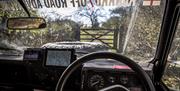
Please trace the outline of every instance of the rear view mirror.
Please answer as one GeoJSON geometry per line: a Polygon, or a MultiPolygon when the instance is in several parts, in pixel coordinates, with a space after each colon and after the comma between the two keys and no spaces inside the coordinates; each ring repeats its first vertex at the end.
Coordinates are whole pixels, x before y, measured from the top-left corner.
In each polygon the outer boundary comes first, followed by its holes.
{"type": "Polygon", "coordinates": [[[44,19],[39,17],[19,17],[15,18],[9,18],[7,22],[7,27],[8,29],[23,30],[25,30],[38,29],[45,28],[46,27],[46,23],[44,19]]]}

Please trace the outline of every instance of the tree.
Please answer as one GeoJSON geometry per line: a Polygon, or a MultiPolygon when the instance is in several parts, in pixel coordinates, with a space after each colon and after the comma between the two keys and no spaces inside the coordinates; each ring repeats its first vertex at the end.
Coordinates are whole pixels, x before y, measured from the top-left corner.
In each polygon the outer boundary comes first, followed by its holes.
{"type": "Polygon", "coordinates": [[[100,24],[100,22],[103,22],[98,20],[101,20],[98,18],[106,18],[105,14],[106,16],[106,12],[105,11],[102,7],[98,6],[92,6],[87,4],[87,6],[81,7],[78,9],[74,15],[74,17],[77,17],[77,20],[80,20],[84,18],[87,19],[89,19],[91,23],[92,28],[98,28],[100,24]]]}
{"type": "Polygon", "coordinates": [[[118,16],[113,16],[115,17],[110,17],[107,21],[102,24],[102,27],[106,28],[119,29],[120,24],[121,26],[120,17],[118,16]]]}
{"type": "Polygon", "coordinates": [[[63,20],[59,19],[55,19],[57,20],[51,21],[49,22],[47,28],[47,35],[45,36],[50,36],[44,39],[48,42],[59,41],[59,42],[62,41],[76,41],[74,40],[78,41],[81,39],[79,39],[80,35],[80,28],[79,24],[78,24],[75,22],[71,20],[65,19],[66,20],[61,19],[63,20]]]}
{"type": "MultiPolygon", "coordinates": [[[[35,38],[33,37],[37,35],[39,36],[37,31],[28,31],[22,30],[24,31],[16,30],[10,30],[6,28],[6,26],[5,27],[1,27],[0,29],[1,41],[5,41],[4,40],[8,41],[9,44],[17,44],[19,46],[24,46],[37,45],[38,43],[38,42],[35,44],[29,41],[36,41],[39,39],[35,40],[32,40],[35,38]]],[[[1,23],[0,25],[3,25],[3,23],[6,25],[6,22],[5,22],[8,18],[17,17],[23,17],[28,16],[27,14],[19,4],[20,3],[16,1],[18,0],[14,0],[12,1],[8,1],[0,4],[0,11],[1,23]]],[[[35,10],[29,9],[29,13],[30,12],[32,16],[37,16],[37,11],[35,10]]]]}
{"type": "Polygon", "coordinates": [[[106,28],[112,28],[117,30],[116,33],[118,33],[118,37],[117,41],[118,39],[117,46],[117,52],[122,53],[123,53],[123,49],[126,37],[126,35],[128,28],[131,18],[132,11],[131,10],[132,7],[119,7],[117,8],[116,8],[111,11],[111,16],[113,17],[110,17],[107,21],[102,24],[103,27],[106,28]]]}
{"type": "Polygon", "coordinates": [[[162,16],[161,13],[159,13],[161,10],[161,6],[141,6],[139,11],[138,16],[136,20],[132,35],[131,34],[130,40],[127,46],[126,55],[130,56],[134,56],[131,58],[135,58],[137,60],[146,60],[143,58],[149,59],[153,57],[154,56],[157,44],[159,32],[160,32],[161,16],[162,16]]]}

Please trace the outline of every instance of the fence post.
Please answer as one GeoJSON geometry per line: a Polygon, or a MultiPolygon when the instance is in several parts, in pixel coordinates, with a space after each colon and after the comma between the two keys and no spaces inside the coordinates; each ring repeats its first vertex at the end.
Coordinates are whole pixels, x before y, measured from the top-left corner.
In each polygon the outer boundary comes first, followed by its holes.
{"type": "Polygon", "coordinates": [[[116,52],[118,48],[117,47],[118,43],[117,45],[118,41],[118,29],[115,29],[114,32],[113,45],[113,46],[116,50],[116,52]]]}
{"type": "Polygon", "coordinates": [[[117,44],[118,48],[117,46],[118,51],[116,52],[122,53],[123,51],[124,44],[125,40],[126,32],[127,32],[125,26],[121,26],[119,31],[118,32],[118,44],[117,42],[118,46],[117,44]]]}
{"type": "Polygon", "coordinates": [[[77,27],[76,27],[72,30],[75,31],[75,36],[74,36],[76,41],[80,41],[80,26],[78,24],[77,27]]]}

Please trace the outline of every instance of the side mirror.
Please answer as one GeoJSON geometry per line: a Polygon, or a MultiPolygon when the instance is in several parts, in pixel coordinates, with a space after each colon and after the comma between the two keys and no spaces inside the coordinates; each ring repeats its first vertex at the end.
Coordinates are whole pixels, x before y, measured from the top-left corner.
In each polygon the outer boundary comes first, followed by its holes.
{"type": "Polygon", "coordinates": [[[23,30],[39,29],[45,28],[46,27],[46,23],[45,19],[38,17],[19,17],[15,18],[9,18],[7,21],[7,27],[8,29],[23,30]]]}

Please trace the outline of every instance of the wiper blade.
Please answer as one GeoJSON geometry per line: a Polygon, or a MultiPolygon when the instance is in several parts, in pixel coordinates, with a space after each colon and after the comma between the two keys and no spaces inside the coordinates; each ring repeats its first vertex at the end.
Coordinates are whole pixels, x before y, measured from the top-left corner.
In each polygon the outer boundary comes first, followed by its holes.
{"type": "Polygon", "coordinates": [[[16,45],[12,43],[8,42],[10,41],[4,40],[0,42],[0,50],[9,50],[22,51],[22,49],[16,45]]]}
{"type": "Polygon", "coordinates": [[[7,49],[9,50],[5,49],[0,49],[1,51],[0,52],[0,56],[21,56],[23,53],[23,51],[14,49],[7,49]]]}
{"type": "Polygon", "coordinates": [[[0,56],[22,56],[22,54],[21,53],[17,54],[9,54],[3,53],[1,54],[0,52],[0,56]]]}
{"type": "Polygon", "coordinates": [[[0,50],[15,50],[17,49],[9,48],[0,47],[0,50]]]}
{"type": "Polygon", "coordinates": [[[21,50],[10,48],[2,48],[0,47],[1,52],[0,50],[0,56],[21,56],[23,53],[23,51],[21,50]]]}

